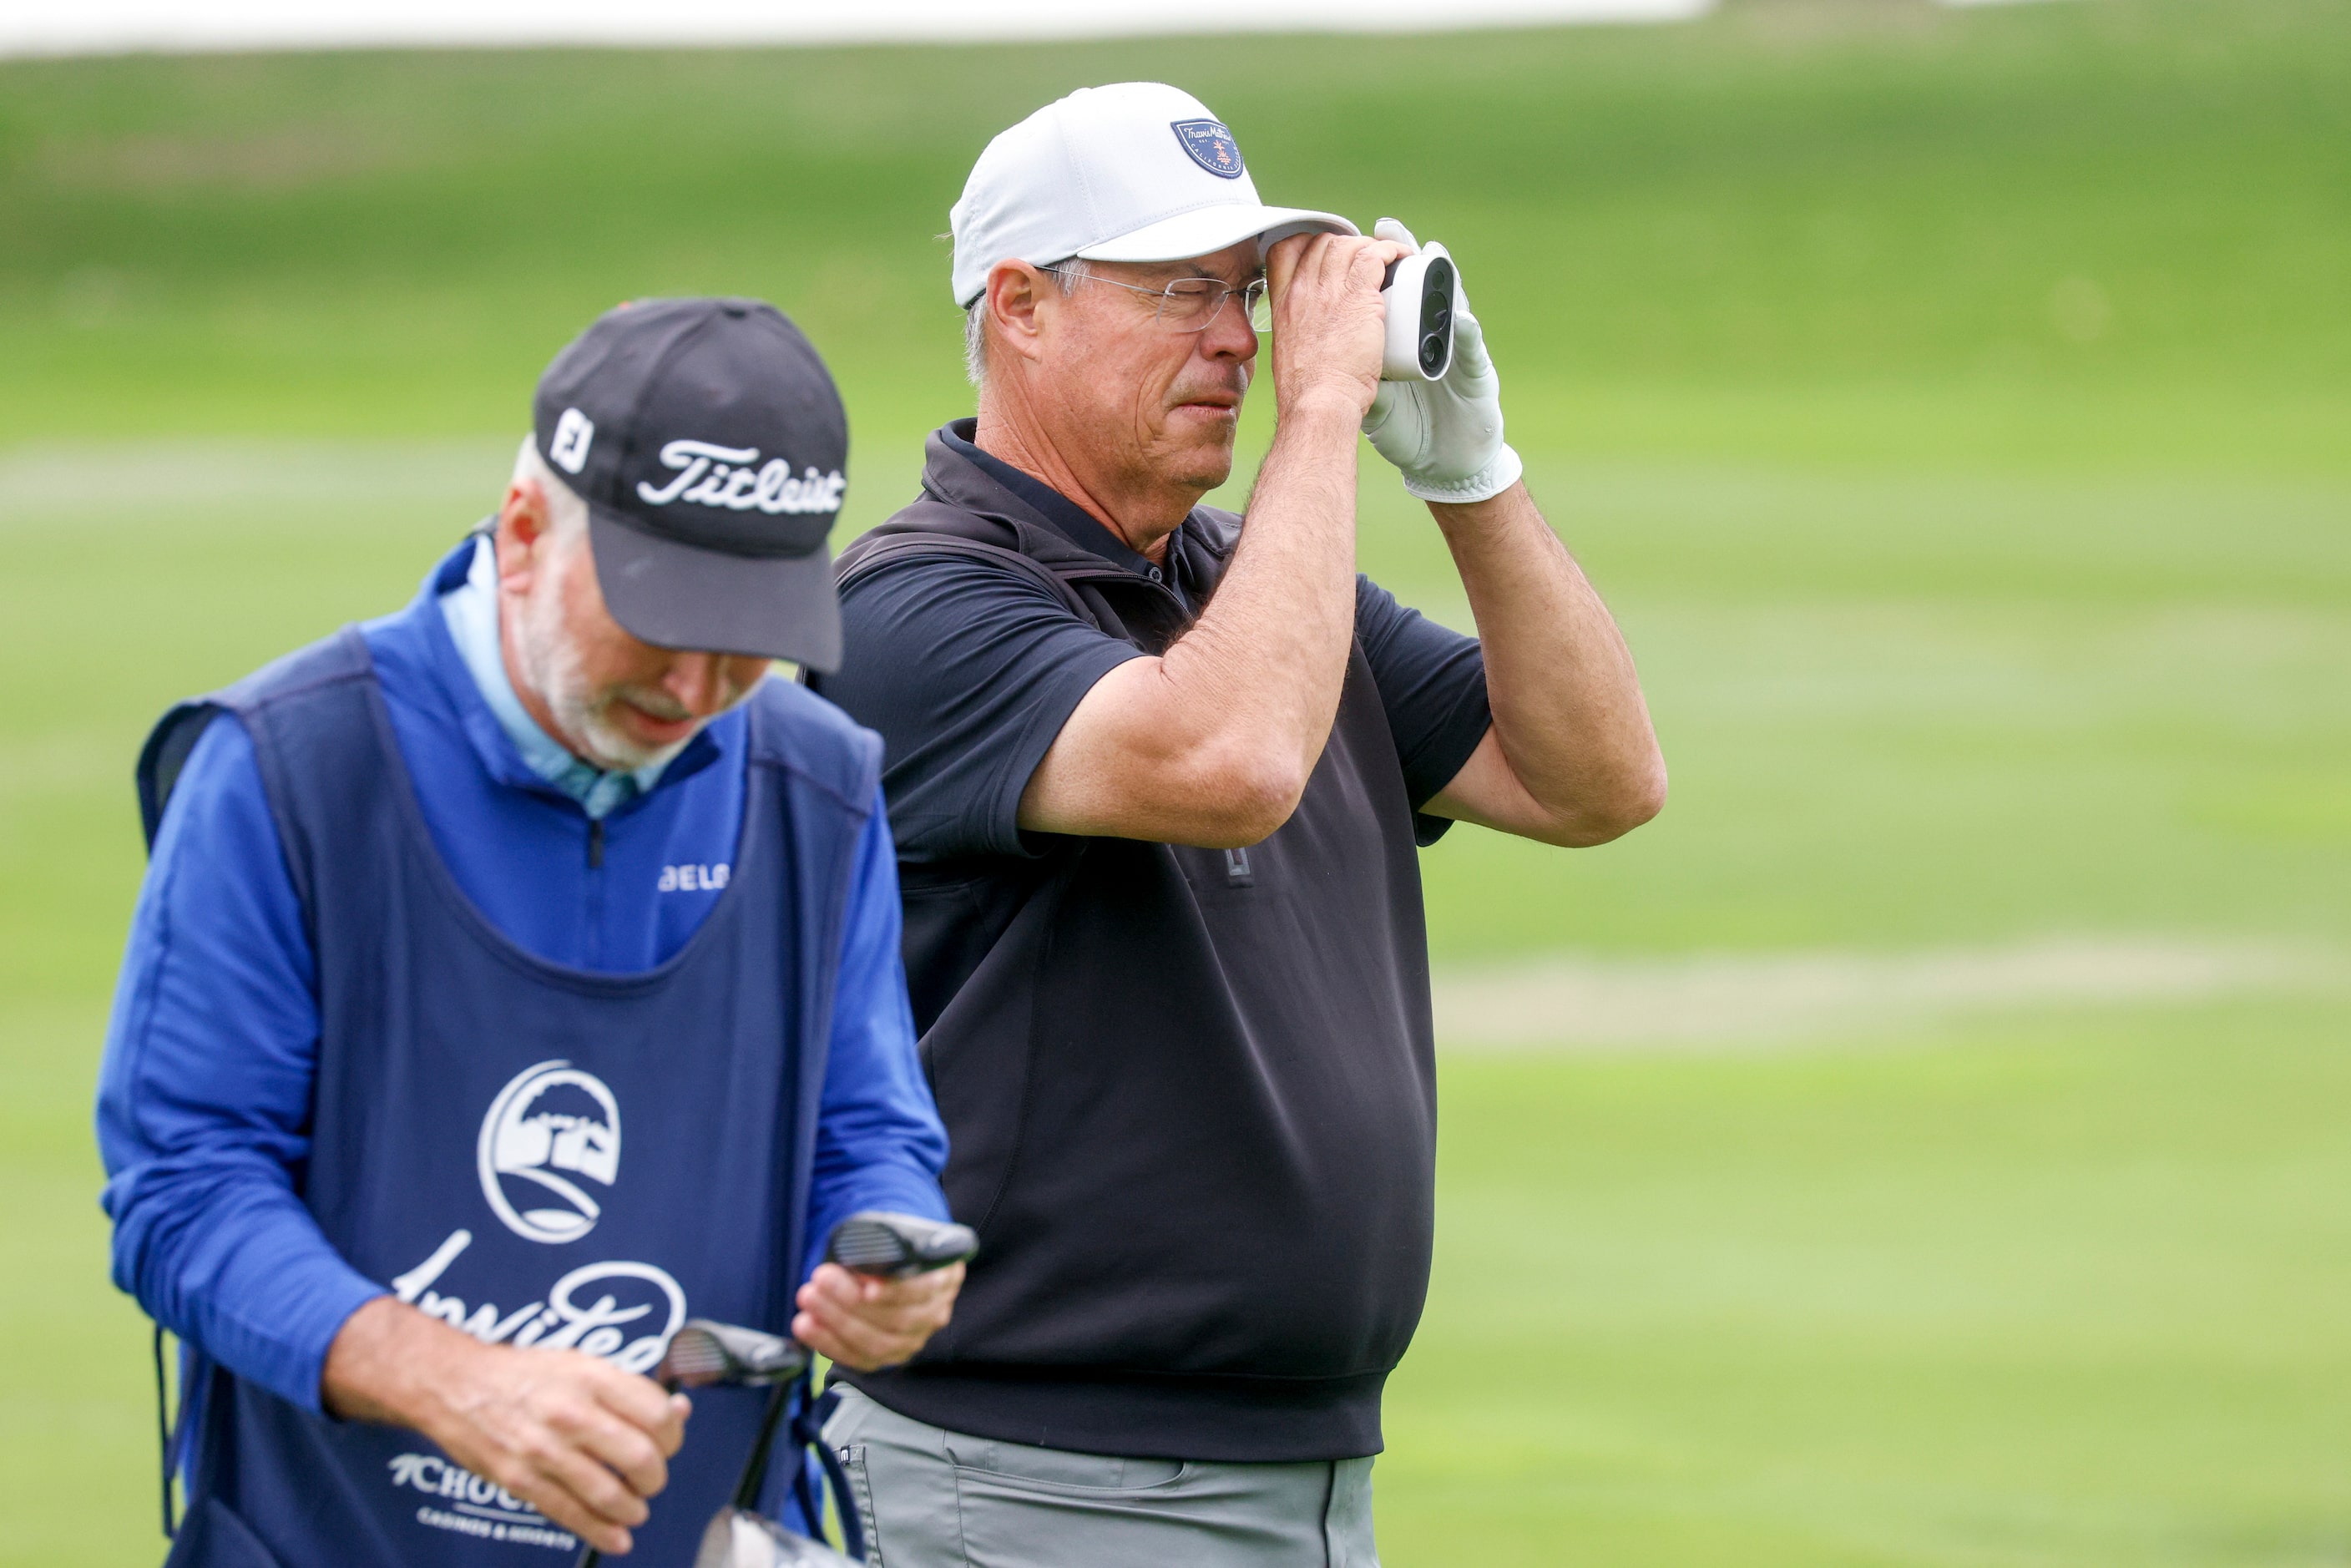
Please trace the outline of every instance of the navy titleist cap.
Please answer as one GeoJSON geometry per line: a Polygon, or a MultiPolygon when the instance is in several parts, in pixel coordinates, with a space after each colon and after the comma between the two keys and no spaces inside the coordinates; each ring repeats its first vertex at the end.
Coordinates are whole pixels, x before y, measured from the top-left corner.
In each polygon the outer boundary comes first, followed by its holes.
{"type": "Polygon", "coordinates": [[[826,538],[842,504],[847,451],[846,413],[828,369],[801,332],[772,305],[747,298],[683,298],[634,301],[607,313],[557,355],[539,381],[534,401],[535,439],[541,456],[587,503],[597,577],[611,615],[632,635],[657,647],[785,658],[826,672],[838,668],[842,639],[826,538]]]}

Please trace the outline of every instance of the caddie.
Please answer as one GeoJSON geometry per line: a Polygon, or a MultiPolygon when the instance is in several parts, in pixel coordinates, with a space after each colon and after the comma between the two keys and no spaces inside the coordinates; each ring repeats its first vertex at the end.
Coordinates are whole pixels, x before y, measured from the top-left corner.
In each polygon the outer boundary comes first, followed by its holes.
{"type": "Polygon", "coordinates": [[[922,1052],[953,1143],[946,1191],[981,1244],[953,1324],[903,1369],[860,1373],[825,1436],[865,1477],[858,1493],[888,1565],[1374,1564],[1369,1486],[1384,1384],[1415,1330],[1430,1270],[1435,1116],[1429,984],[1416,852],[1460,821],[1561,846],[1612,840],[1661,809],[1666,775],[1629,655],[1606,610],[1521,483],[1479,322],[1461,303],[1453,367],[1440,382],[1383,382],[1382,278],[1415,242],[1385,221],[1370,238],[1332,213],[1262,205],[1233,133],[1195,98],[1162,84],[1080,90],[996,137],[953,209],[953,275],[979,409],[932,435],[920,499],[842,554],[844,664],[820,688],[883,737],[922,1052]],[[1429,506],[1477,622],[1474,640],[1425,620],[1354,569],[1358,430],[1429,506]],[[1276,433],[1243,517],[1198,504],[1232,469],[1236,421],[1270,348],[1276,433]]]}
{"type": "MultiPolygon", "coordinates": [[[[97,1105],[117,1283],[183,1342],[182,1440],[189,1507],[169,1562],[198,1566],[569,1563],[582,1543],[681,1568],[749,1453],[762,1394],[714,1388],[688,1402],[644,1375],[689,1315],[788,1333],[851,1367],[903,1360],[947,1318],[961,1267],[891,1282],[815,1263],[835,1221],[865,1208],[943,1218],[944,1135],[917,1062],[904,982],[893,852],[878,790],[879,743],[827,703],[770,673],[774,659],[832,667],[840,628],[825,541],[845,485],[846,417],[825,365],[790,321],[755,299],[640,301],[603,316],[552,361],[497,514],[434,567],[406,610],[332,635],[162,719],[138,776],[152,848],[116,998],[97,1105]]],[[[808,1531],[778,1454],[766,1511],[808,1531]]]]}

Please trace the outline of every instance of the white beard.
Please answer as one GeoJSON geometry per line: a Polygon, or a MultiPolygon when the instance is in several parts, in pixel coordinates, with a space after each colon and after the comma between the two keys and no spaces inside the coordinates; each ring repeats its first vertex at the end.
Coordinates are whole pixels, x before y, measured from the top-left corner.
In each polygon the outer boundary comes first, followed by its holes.
{"type": "Polygon", "coordinates": [[[674,759],[693,738],[692,735],[664,747],[649,747],[632,739],[609,718],[609,709],[619,698],[617,692],[595,692],[583,672],[583,657],[562,619],[559,594],[538,593],[528,601],[522,624],[517,628],[517,654],[524,674],[548,706],[559,730],[557,738],[607,771],[632,772],[674,759]]]}

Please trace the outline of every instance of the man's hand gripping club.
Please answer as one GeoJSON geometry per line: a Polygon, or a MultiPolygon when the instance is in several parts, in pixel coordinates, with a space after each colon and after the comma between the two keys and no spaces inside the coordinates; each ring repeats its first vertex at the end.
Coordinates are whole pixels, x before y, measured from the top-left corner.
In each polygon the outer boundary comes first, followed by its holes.
{"type": "Polygon", "coordinates": [[[870,1211],[841,1220],[829,1239],[827,1259],[797,1294],[792,1336],[836,1363],[861,1372],[908,1361],[948,1320],[966,1271],[965,1260],[977,1250],[977,1239],[967,1228],[870,1211]]]}
{"type": "Polygon", "coordinates": [[[455,1462],[538,1508],[547,1518],[608,1553],[630,1551],[632,1529],[650,1516],[646,1500],[667,1485],[667,1461],[682,1446],[690,1403],[648,1379],[580,1351],[487,1344],[390,1296],[366,1303],[348,1320],[329,1348],[321,1385],[326,1406],[338,1417],[407,1427],[432,1439],[455,1462]]]}

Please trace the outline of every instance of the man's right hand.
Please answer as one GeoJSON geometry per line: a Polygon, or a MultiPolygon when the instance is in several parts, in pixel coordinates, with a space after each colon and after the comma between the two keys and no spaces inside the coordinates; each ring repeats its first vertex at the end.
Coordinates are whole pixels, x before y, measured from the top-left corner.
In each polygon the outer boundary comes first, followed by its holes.
{"type": "MultiPolygon", "coordinates": [[[[1268,285],[1273,306],[1272,359],[1279,420],[1326,395],[1360,423],[1379,388],[1385,337],[1384,310],[1379,293],[1388,265],[1410,253],[1405,246],[1384,239],[1317,234],[1292,236],[1273,246],[1267,256],[1268,285]]],[[[1344,445],[1353,453],[1352,432],[1344,445]]]]}
{"type": "Polygon", "coordinates": [[[464,1468],[504,1488],[608,1554],[626,1553],[633,1543],[629,1531],[650,1516],[646,1501],[666,1485],[668,1459],[681,1446],[690,1402],[646,1378],[580,1352],[488,1345],[392,1298],[381,1296],[352,1313],[329,1347],[322,1380],[324,1404],[337,1416],[407,1427],[431,1438],[464,1468]]]}

